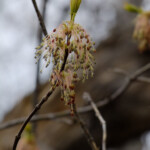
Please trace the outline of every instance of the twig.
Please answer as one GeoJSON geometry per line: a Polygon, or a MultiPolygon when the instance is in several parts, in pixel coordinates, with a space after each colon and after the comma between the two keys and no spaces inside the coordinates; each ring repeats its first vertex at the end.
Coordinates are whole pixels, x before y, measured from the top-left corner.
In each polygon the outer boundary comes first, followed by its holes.
{"type": "Polygon", "coordinates": [[[77,121],[78,121],[84,133],[85,137],[86,137],[88,142],[92,149],[93,150],[99,150],[94,140],[87,127],[84,122],[83,122],[78,114],[77,110],[76,112],[76,107],[74,103],[73,105],[73,111],[77,121]]]}
{"type": "MultiPolygon", "coordinates": [[[[37,115],[33,117],[30,121],[31,122],[47,121],[57,120],[56,121],[59,119],[66,118],[64,117],[69,117],[70,115],[70,111],[65,111],[67,112],[59,113],[50,113],[41,115],[37,115]]],[[[22,124],[26,119],[26,117],[22,117],[22,118],[12,120],[7,122],[0,125],[0,130],[2,130],[12,127],[22,124]]],[[[66,121],[61,121],[64,122],[66,121]]]]}
{"type": "MultiPolygon", "coordinates": [[[[141,76],[139,77],[138,78],[137,76],[136,81],[147,83],[149,84],[150,82],[150,78],[141,76]]],[[[121,69],[116,68],[116,69],[113,70],[114,72],[125,76],[130,76],[128,75],[130,74],[125,71],[121,69]]]]}
{"type": "MultiPolygon", "coordinates": [[[[64,59],[60,72],[61,72],[65,69],[65,65],[67,60],[68,54],[68,48],[66,48],[65,51],[64,59]]],[[[71,34],[67,35],[67,43],[69,43],[71,36],[71,34]]]]}
{"type": "MultiPolygon", "coordinates": [[[[126,90],[127,89],[126,86],[128,86],[133,82],[128,82],[128,80],[125,80],[124,84],[122,84],[122,86],[115,91],[111,96],[101,100],[100,101],[96,103],[97,107],[101,107],[106,105],[111,101],[115,100],[121,96],[126,90]],[[121,89],[123,90],[120,90],[121,89]]],[[[70,111],[66,110],[68,111],[64,111],[55,113],[50,113],[43,115],[38,115],[34,117],[33,118],[31,121],[34,122],[40,121],[53,120],[61,118],[70,116],[70,111]]],[[[21,124],[25,121],[25,118],[18,118],[20,119],[15,119],[11,121],[9,121],[0,125],[0,130],[1,130],[11,127],[21,124]]],[[[92,109],[91,105],[87,105],[89,106],[79,107],[77,110],[78,113],[81,114],[87,113],[87,112],[92,110],[92,109]]],[[[150,68],[150,64],[149,64],[145,65],[147,66],[149,65],[149,66],[146,70],[142,71],[141,72],[140,74],[144,73],[144,72],[149,70],[150,68]]],[[[132,79],[134,75],[134,80],[135,78],[134,82],[137,78],[138,74],[134,73],[132,75],[132,79]]],[[[139,70],[141,70],[140,68],[139,70]]]]}
{"type": "Polygon", "coordinates": [[[150,78],[141,76],[142,77],[138,77],[137,80],[138,81],[146,83],[150,83],[150,78]]]}
{"type": "MultiPolygon", "coordinates": [[[[40,67],[41,59],[39,59],[39,61],[37,62],[37,66],[36,70],[37,68],[36,73],[36,81],[35,86],[36,84],[35,88],[32,102],[33,108],[34,108],[38,101],[38,97],[39,93],[38,95],[39,91],[40,79],[39,71],[40,73],[40,67]]],[[[46,13],[46,8],[47,0],[43,0],[42,3],[42,13],[43,21],[44,21],[46,13]]],[[[40,44],[42,40],[42,30],[40,26],[38,28],[38,33],[37,31],[38,35],[38,43],[40,44]]],[[[33,131],[35,134],[36,130],[36,123],[33,123],[33,131]]]]}
{"type": "Polygon", "coordinates": [[[33,5],[35,9],[38,19],[39,19],[40,25],[45,36],[47,35],[47,32],[44,21],[43,22],[43,18],[39,10],[37,5],[36,0],[32,0],[33,5]]]}
{"type": "MultiPolygon", "coordinates": [[[[51,113],[47,114],[39,115],[34,116],[30,121],[30,122],[45,121],[51,120],[55,120],[70,116],[70,111],[65,111],[62,113],[63,112],[59,113],[51,113]]],[[[18,125],[22,124],[25,120],[26,118],[27,117],[23,117],[21,118],[12,120],[12,121],[7,122],[0,125],[0,130],[1,130],[12,127],[18,125]]]]}
{"type": "Polygon", "coordinates": [[[53,93],[54,89],[50,91],[46,94],[47,95],[43,97],[39,104],[38,103],[32,112],[25,121],[20,130],[19,131],[19,132],[16,136],[13,147],[13,150],[16,150],[17,145],[21,137],[22,133],[24,130],[24,129],[33,116],[41,107],[48,99],[52,93],[53,93]]]}
{"type": "Polygon", "coordinates": [[[96,117],[97,117],[100,122],[100,123],[102,126],[103,135],[102,138],[102,150],[106,150],[106,140],[107,136],[106,123],[103,117],[98,109],[96,105],[89,94],[86,92],[85,92],[83,96],[83,98],[89,102],[90,102],[90,103],[92,107],[95,112],[96,117]]]}
{"type": "Polygon", "coordinates": [[[127,89],[131,84],[133,81],[134,81],[141,75],[145,72],[149,70],[150,70],[150,63],[147,64],[139,69],[133,73],[127,76],[123,85],[114,93],[107,99],[105,99],[106,103],[110,101],[115,100],[115,99],[120,97],[127,89]]]}

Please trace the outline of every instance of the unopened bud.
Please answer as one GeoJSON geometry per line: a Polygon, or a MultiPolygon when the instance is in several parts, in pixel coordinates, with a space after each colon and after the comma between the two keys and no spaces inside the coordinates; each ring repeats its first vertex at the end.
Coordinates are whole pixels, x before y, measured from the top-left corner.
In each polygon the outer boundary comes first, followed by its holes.
{"type": "Polygon", "coordinates": [[[74,22],[75,17],[78,10],[80,6],[82,0],[70,0],[70,10],[71,20],[74,22]]]}
{"type": "Polygon", "coordinates": [[[126,10],[133,13],[142,13],[144,11],[142,9],[134,5],[127,3],[125,3],[124,8],[126,10]]]}

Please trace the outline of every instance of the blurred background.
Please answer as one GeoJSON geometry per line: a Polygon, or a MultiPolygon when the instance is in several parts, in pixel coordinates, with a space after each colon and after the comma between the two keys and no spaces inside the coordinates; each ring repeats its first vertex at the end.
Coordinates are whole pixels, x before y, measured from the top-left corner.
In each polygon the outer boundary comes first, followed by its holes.
{"type": "MultiPolygon", "coordinates": [[[[51,72],[51,66],[39,73],[43,66],[42,60],[39,64],[35,64],[36,60],[34,59],[35,51],[35,47],[39,45],[41,37],[41,32],[38,19],[31,0],[23,0],[21,1],[15,0],[0,1],[0,89],[0,119],[1,123],[23,116],[27,116],[33,107],[48,90],[49,88],[48,80],[51,72]]],[[[83,0],[75,21],[83,26],[88,32],[96,43],[97,50],[96,55],[96,63],[95,76],[84,83],[77,83],[77,106],[87,105],[82,99],[83,92],[88,91],[94,100],[98,101],[110,95],[123,83],[125,77],[114,73],[113,69],[120,68],[130,73],[133,72],[150,61],[150,53],[139,54],[137,43],[132,39],[132,35],[134,24],[135,15],[125,11],[122,7],[126,1],[141,7],[145,10],[150,10],[150,1],[148,0],[92,0],[83,0]]],[[[108,150],[150,150],[150,97],[149,93],[150,87],[147,83],[134,83],[120,98],[104,107],[100,109],[107,123],[108,133],[108,138],[107,142],[108,150]]],[[[59,121],[48,121],[36,123],[36,139],[39,149],[45,150],[90,149],[78,125],[74,124],[69,125],[59,121]]],[[[40,10],[43,13],[46,26],[49,34],[55,28],[64,20],[69,20],[69,4],[70,0],[36,0],[40,10]]],[[[64,104],[60,102],[60,94],[58,89],[46,105],[40,110],[39,114],[44,114],[50,112],[56,112],[68,109],[64,104]]],[[[20,126],[10,128],[0,131],[0,149],[4,150],[11,149],[14,138],[20,126]]],[[[101,127],[95,117],[93,112],[82,115],[99,147],[101,136],[101,127]]]]}

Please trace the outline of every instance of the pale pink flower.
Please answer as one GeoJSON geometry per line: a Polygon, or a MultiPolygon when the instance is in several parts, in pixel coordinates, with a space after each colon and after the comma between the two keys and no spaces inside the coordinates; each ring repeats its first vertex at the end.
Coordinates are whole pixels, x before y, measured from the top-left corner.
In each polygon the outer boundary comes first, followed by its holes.
{"type": "Polygon", "coordinates": [[[68,21],[64,22],[55,29],[53,31],[51,34],[46,36],[41,44],[36,50],[36,57],[37,59],[42,56],[46,63],[46,67],[50,64],[51,60],[50,60],[52,57],[53,67],[53,71],[51,75],[50,80],[51,87],[53,87],[57,80],[57,86],[61,86],[61,99],[67,104],[71,106],[72,103],[74,103],[75,98],[74,83],[78,81],[80,79],[78,74],[82,71],[82,75],[81,79],[85,80],[86,79],[87,79],[90,72],[93,77],[93,72],[94,58],[92,54],[94,51],[95,53],[94,43],[91,39],[90,37],[83,27],[78,24],[76,24],[71,21],[68,21]],[[68,56],[64,70],[62,72],[60,71],[64,60],[65,51],[67,50],[69,55],[68,56]]]}

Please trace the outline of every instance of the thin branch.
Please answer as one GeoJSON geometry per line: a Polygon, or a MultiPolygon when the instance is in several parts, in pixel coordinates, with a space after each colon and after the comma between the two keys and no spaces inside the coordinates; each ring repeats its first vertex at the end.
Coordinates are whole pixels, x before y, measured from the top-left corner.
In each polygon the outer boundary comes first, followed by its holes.
{"type": "MultiPolygon", "coordinates": [[[[36,75],[36,79],[35,86],[36,84],[35,88],[32,102],[33,108],[34,108],[38,101],[39,91],[40,80],[40,76],[39,71],[40,73],[40,67],[41,59],[39,59],[38,63],[37,61],[36,75]]],[[[43,18],[43,22],[45,20],[46,10],[46,8],[47,0],[43,0],[42,2],[42,6],[41,11],[42,9],[42,14],[41,14],[43,18]]],[[[38,37],[38,43],[40,44],[42,40],[42,28],[39,26],[41,25],[39,25],[37,33],[38,37]]],[[[36,128],[36,123],[33,123],[33,131],[35,134],[36,128]]]]}
{"type": "Polygon", "coordinates": [[[150,78],[141,76],[142,77],[138,77],[137,80],[137,81],[146,83],[150,83],[150,78]]]}
{"type": "MultiPolygon", "coordinates": [[[[49,121],[56,120],[56,121],[66,117],[70,116],[70,111],[65,111],[67,112],[60,114],[62,113],[50,113],[41,115],[37,115],[33,117],[30,121],[31,122],[47,121],[49,121]]],[[[22,124],[26,119],[26,117],[22,117],[22,118],[11,120],[13,121],[9,121],[0,125],[0,130],[2,130],[12,127],[22,124]]],[[[70,124],[71,124],[71,120],[70,123],[69,122],[69,121],[68,120],[68,124],[70,124]]],[[[61,122],[65,122],[64,120],[61,122]]],[[[67,124],[67,121],[66,122],[67,124]]]]}
{"type": "MultiPolygon", "coordinates": [[[[65,65],[67,60],[68,54],[68,48],[66,48],[65,51],[64,59],[60,72],[61,72],[65,69],[65,65]]],[[[67,37],[67,45],[69,43],[71,38],[71,34],[68,34],[67,37]]]]}
{"type": "Polygon", "coordinates": [[[110,101],[115,100],[117,98],[118,98],[126,91],[133,81],[136,81],[137,78],[144,73],[149,70],[150,70],[150,63],[147,64],[139,69],[133,73],[127,76],[123,85],[115,92],[107,99],[105,99],[106,103],[110,101]]]}
{"type": "Polygon", "coordinates": [[[106,150],[106,142],[107,134],[106,123],[103,117],[98,109],[96,105],[89,94],[86,92],[85,92],[83,96],[83,97],[86,101],[90,102],[91,105],[94,111],[96,116],[100,122],[100,123],[102,126],[103,135],[102,138],[102,150],[106,150]]]}
{"type": "MultiPolygon", "coordinates": [[[[70,116],[70,111],[65,111],[62,113],[51,113],[47,114],[39,115],[34,116],[30,121],[31,122],[46,121],[51,120],[55,120],[70,116]]],[[[1,126],[0,124],[0,130],[1,130],[12,127],[18,125],[22,124],[25,120],[27,118],[25,117],[21,117],[23,118],[15,119],[13,120],[2,124],[1,126]]]]}
{"type": "Polygon", "coordinates": [[[39,20],[40,25],[45,36],[48,34],[46,28],[43,18],[39,10],[37,5],[36,0],[32,0],[33,5],[35,9],[37,16],[39,20]]]}
{"type": "Polygon", "coordinates": [[[32,112],[25,121],[21,128],[16,136],[13,147],[13,150],[16,150],[17,145],[21,137],[22,133],[24,130],[26,126],[33,116],[41,107],[48,99],[52,93],[53,93],[54,89],[50,91],[49,91],[42,99],[39,104],[38,103],[32,112]]]}
{"type": "MultiPolygon", "coordinates": [[[[148,83],[149,85],[150,81],[150,78],[142,76],[139,77],[138,78],[137,76],[136,81],[141,82],[148,83]]],[[[123,75],[128,77],[129,75],[130,74],[125,71],[121,69],[117,68],[113,70],[114,72],[119,74],[122,75],[123,75]]]]}
{"type": "Polygon", "coordinates": [[[76,107],[74,103],[73,105],[73,111],[77,121],[78,121],[84,133],[85,137],[86,137],[88,142],[92,149],[93,150],[99,150],[99,149],[96,144],[93,137],[92,136],[89,131],[87,127],[83,121],[81,119],[76,109],[76,107]]]}

